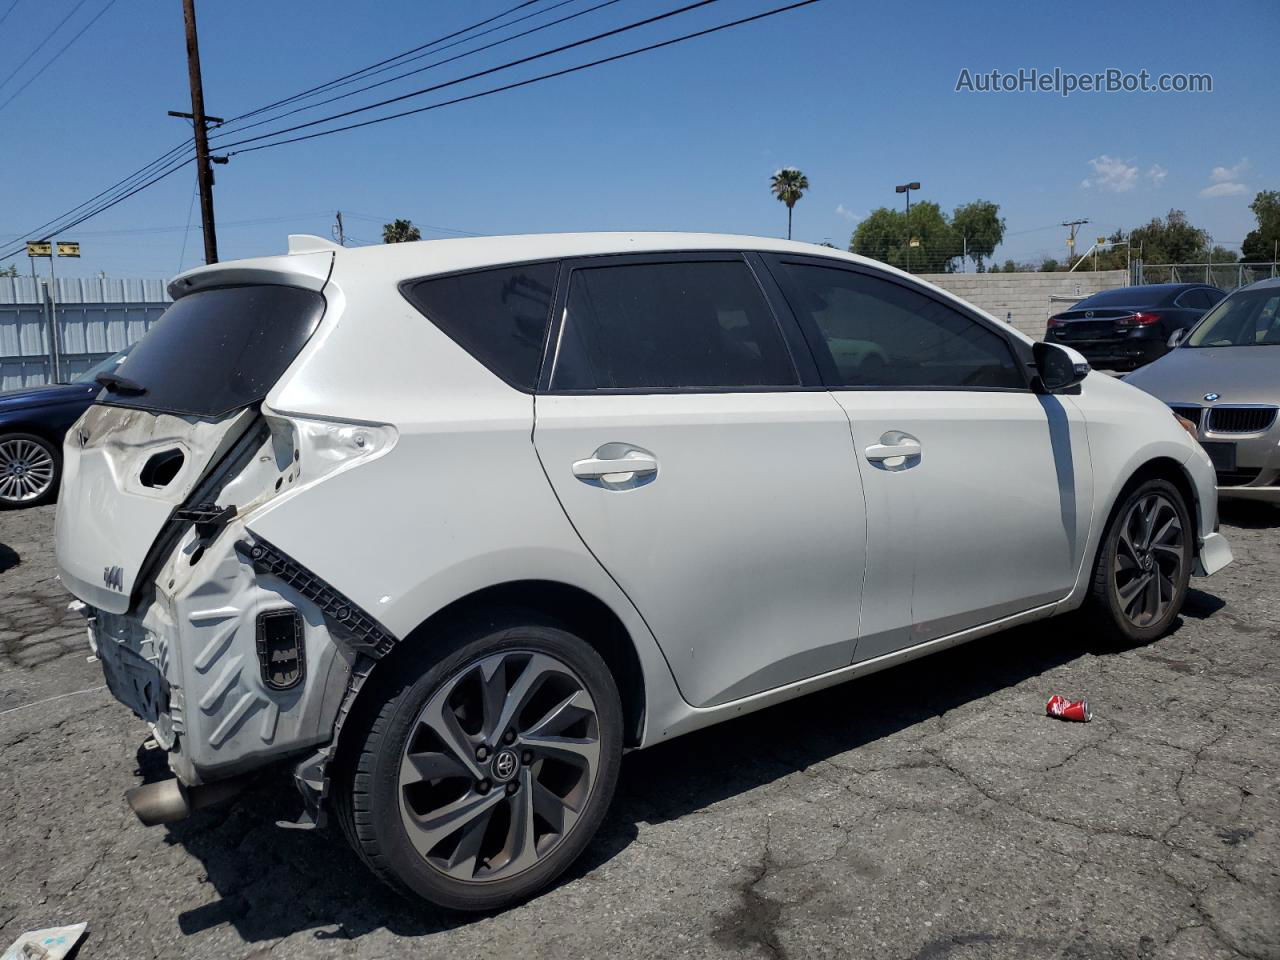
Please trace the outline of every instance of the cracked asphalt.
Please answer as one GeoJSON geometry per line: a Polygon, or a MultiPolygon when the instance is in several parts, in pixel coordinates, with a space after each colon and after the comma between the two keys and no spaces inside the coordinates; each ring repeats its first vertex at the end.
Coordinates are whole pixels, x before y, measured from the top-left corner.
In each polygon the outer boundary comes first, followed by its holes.
{"type": "Polygon", "coordinates": [[[492,916],[459,917],[406,903],[373,882],[338,837],[281,830],[273,822],[298,810],[291,785],[273,777],[234,803],[168,828],[143,828],[129,813],[122,794],[139,781],[138,749],[146,729],[107,694],[51,566],[52,507],[0,515],[0,949],[26,929],[88,921],[80,958],[433,957],[855,957],[927,960],[982,958],[1280,958],[1280,509],[1226,506],[1222,523],[1238,558],[1225,572],[1196,586],[1177,630],[1147,647],[1110,651],[1070,618],[983,640],[627,757],[612,815],[584,858],[558,886],[521,907],[492,916]],[[1096,718],[1085,726],[1045,718],[1044,702],[1054,693],[1088,696],[1096,718]]]}

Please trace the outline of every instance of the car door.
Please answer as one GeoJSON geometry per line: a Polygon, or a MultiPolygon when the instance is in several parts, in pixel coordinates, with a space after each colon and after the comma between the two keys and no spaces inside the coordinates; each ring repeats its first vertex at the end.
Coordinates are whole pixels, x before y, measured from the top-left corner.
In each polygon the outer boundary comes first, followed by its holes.
{"type": "Polygon", "coordinates": [[[823,258],[771,256],[767,259],[814,351],[818,366],[850,421],[867,503],[869,560],[856,658],[861,660],[967,629],[1063,599],[1072,588],[1088,530],[1092,483],[1082,417],[1073,404],[1030,390],[1027,361],[1006,331],[915,284],[884,271],[823,258]]]}
{"type": "Polygon", "coordinates": [[[656,636],[685,698],[697,707],[718,704],[848,665],[855,642],[865,560],[865,523],[861,479],[844,412],[820,383],[799,331],[780,328],[755,272],[740,253],[589,258],[564,265],[548,359],[535,403],[534,445],[561,504],[586,545],[629,597],[656,636]]]}

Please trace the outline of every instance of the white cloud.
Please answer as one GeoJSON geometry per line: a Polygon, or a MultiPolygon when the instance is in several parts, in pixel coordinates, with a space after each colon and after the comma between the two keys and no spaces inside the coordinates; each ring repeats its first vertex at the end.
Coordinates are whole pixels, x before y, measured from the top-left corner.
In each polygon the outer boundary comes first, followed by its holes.
{"type": "Polygon", "coordinates": [[[1209,175],[1210,185],[1200,191],[1200,197],[1211,198],[1233,196],[1246,193],[1249,187],[1240,180],[1250,166],[1248,158],[1243,158],[1235,164],[1229,167],[1220,165],[1213,167],[1209,175]]]}
{"type": "Polygon", "coordinates": [[[860,219],[860,215],[854,211],[847,208],[842,204],[839,204],[835,209],[835,213],[839,216],[851,222],[860,219]]]}
{"type": "Polygon", "coordinates": [[[1205,188],[1200,191],[1200,197],[1213,198],[1238,195],[1247,192],[1248,189],[1246,185],[1238,182],[1217,182],[1205,188]]]}
{"type": "Polygon", "coordinates": [[[1147,170],[1146,175],[1152,186],[1157,187],[1161,186],[1169,172],[1159,164],[1155,163],[1147,170]]]}
{"type": "Polygon", "coordinates": [[[1103,154],[1089,161],[1094,175],[1082,181],[1081,186],[1087,189],[1094,188],[1120,193],[1129,191],[1136,186],[1139,178],[1139,169],[1136,164],[1129,163],[1124,160],[1103,154]]]}
{"type": "Polygon", "coordinates": [[[1237,182],[1240,178],[1249,168],[1249,162],[1247,158],[1242,158],[1239,162],[1230,167],[1217,166],[1212,169],[1209,178],[1213,183],[1232,182],[1237,182]]]}

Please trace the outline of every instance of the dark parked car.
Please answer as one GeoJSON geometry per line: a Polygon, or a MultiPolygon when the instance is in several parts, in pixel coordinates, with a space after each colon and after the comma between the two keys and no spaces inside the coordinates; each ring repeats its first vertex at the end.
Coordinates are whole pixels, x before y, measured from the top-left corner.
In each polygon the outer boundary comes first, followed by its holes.
{"type": "Polygon", "coordinates": [[[114,370],[127,354],[127,349],[102,361],[68,383],[60,383],[0,392],[0,509],[38,505],[52,500],[56,494],[60,477],[62,440],[66,432],[92,403],[102,388],[94,379],[100,374],[114,370]]]}
{"type": "Polygon", "coordinates": [[[1168,351],[1170,338],[1175,332],[1188,330],[1226,295],[1222,290],[1203,284],[1153,284],[1102,291],[1081,301],[1068,310],[1050,318],[1046,337],[1048,341],[1068,345],[1083,354],[1096,369],[1132,370],[1153,361],[1168,351]]]}

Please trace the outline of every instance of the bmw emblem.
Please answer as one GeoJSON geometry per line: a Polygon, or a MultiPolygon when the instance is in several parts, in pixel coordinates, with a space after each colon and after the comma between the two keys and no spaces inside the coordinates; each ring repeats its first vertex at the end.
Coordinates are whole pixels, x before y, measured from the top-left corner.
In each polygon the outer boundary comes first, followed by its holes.
{"type": "Polygon", "coordinates": [[[1221,396],[1215,392],[1211,392],[1204,395],[1203,399],[1208,402],[1213,402],[1217,401],[1221,396]]]}

